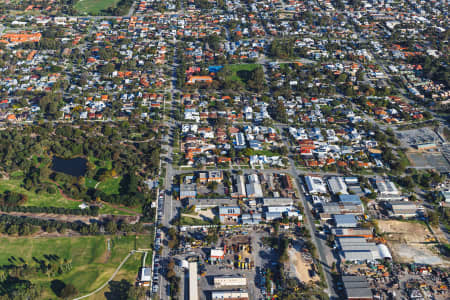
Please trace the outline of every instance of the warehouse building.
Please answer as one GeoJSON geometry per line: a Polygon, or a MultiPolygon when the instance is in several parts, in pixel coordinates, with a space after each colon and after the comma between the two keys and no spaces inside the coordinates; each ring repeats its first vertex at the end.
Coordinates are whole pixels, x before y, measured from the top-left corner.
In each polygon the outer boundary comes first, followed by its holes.
{"type": "Polygon", "coordinates": [[[358,227],[358,223],[354,215],[348,214],[337,214],[333,216],[333,217],[336,227],[341,228],[354,228],[358,227]]]}
{"type": "Polygon", "coordinates": [[[219,207],[219,214],[220,222],[224,224],[229,223],[237,223],[239,217],[241,212],[240,211],[240,207],[238,206],[227,206],[223,207],[219,207]]]}
{"type": "Polygon", "coordinates": [[[366,278],[363,276],[342,276],[342,280],[346,294],[348,300],[373,300],[373,295],[366,278]]]}
{"type": "Polygon", "coordinates": [[[397,188],[393,182],[389,180],[377,179],[375,182],[377,189],[379,194],[383,196],[399,196],[400,194],[399,190],[397,188]]]}
{"type": "Polygon", "coordinates": [[[333,228],[331,233],[337,237],[355,237],[372,238],[373,236],[372,230],[363,228],[333,228]]]}
{"type": "Polygon", "coordinates": [[[248,300],[249,298],[248,292],[242,291],[212,291],[211,295],[211,299],[214,300],[248,300]]]}
{"type": "Polygon", "coordinates": [[[332,194],[336,194],[334,195],[341,194],[347,194],[347,186],[345,182],[343,177],[332,177],[328,179],[328,186],[332,194]]]}
{"type": "Polygon", "coordinates": [[[373,243],[374,242],[368,242],[366,238],[358,237],[337,237],[336,239],[343,261],[349,261],[355,263],[360,263],[384,259],[392,259],[392,255],[386,245],[373,243]]]}
{"type": "Polygon", "coordinates": [[[293,204],[293,199],[291,198],[264,198],[263,201],[263,206],[292,206],[293,204]]]}
{"type": "Polygon", "coordinates": [[[389,214],[391,217],[395,217],[412,218],[417,216],[418,212],[418,207],[415,203],[407,201],[396,201],[392,202],[386,203],[387,208],[390,210],[389,214]]]}
{"type": "Polygon", "coordinates": [[[247,285],[247,278],[243,277],[235,276],[215,276],[213,280],[214,282],[214,288],[233,287],[243,287],[247,285]]]}
{"type": "Polygon", "coordinates": [[[308,190],[310,194],[327,194],[328,192],[326,188],[326,186],[322,178],[318,176],[305,176],[305,182],[307,186],[308,190]]]}
{"type": "Polygon", "coordinates": [[[242,224],[247,225],[258,225],[262,221],[262,217],[260,213],[254,213],[252,214],[242,214],[241,219],[242,224]]]}

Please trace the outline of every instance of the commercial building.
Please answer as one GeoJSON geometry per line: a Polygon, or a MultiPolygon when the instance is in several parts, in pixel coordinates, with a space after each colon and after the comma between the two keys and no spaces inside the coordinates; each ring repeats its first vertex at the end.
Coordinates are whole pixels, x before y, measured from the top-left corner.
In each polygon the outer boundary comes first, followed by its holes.
{"type": "Polygon", "coordinates": [[[314,194],[326,194],[328,193],[326,187],[326,186],[322,178],[318,176],[305,176],[305,182],[307,186],[309,193],[314,194]]]}
{"type": "Polygon", "coordinates": [[[151,268],[148,268],[144,267],[140,269],[142,270],[141,271],[139,275],[139,285],[142,286],[148,286],[150,285],[151,277],[151,268]]]}
{"type": "Polygon", "coordinates": [[[347,299],[352,300],[373,300],[373,295],[366,278],[363,276],[342,276],[342,280],[347,298],[347,299]]]}
{"type": "Polygon", "coordinates": [[[211,249],[210,252],[210,260],[213,261],[220,261],[224,259],[225,251],[225,249],[221,249],[217,248],[215,249],[211,249]]]}
{"type": "Polygon", "coordinates": [[[235,276],[215,276],[213,280],[215,289],[216,288],[231,287],[243,287],[247,285],[247,278],[243,277],[235,276]]]}
{"type": "Polygon", "coordinates": [[[197,262],[189,262],[189,272],[188,270],[189,278],[189,300],[199,300],[198,291],[198,287],[197,268],[198,270],[197,262]]]}
{"type": "Polygon", "coordinates": [[[213,291],[211,294],[211,299],[214,300],[248,300],[249,298],[248,292],[242,291],[213,291]]]}
{"type": "Polygon", "coordinates": [[[208,175],[208,182],[215,182],[220,183],[223,179],[223,175],[222,171],[210,171],[208,175]]]}

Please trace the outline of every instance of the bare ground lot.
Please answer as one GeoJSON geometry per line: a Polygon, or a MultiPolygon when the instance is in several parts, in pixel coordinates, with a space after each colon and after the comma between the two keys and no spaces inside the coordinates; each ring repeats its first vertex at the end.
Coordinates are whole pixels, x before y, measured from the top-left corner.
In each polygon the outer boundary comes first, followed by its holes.
{"type": "Polygon", "coordinates": [[[316,272],[315,275],[311,277],[311,275],[309,271],[311,269],[311,265],[312,261],[310,262],[306,261],[301,252],[297,251],[295,248],[291,248],[288,250],[290,267],[295,269],[290,272],[294,271],[295,270],[295,275],[300,282],[307,283],[316,282],[320,280],[320,277],[319,277],[316,272]]]}
{"type": "MultiPolygon", "coordinates": [[[[430,243],[432,236],[426,225],[420,223],[391,220],[379,220],[378,225],[380,231],[385,233],[385,237],[388,245],[393,253],[392,253],[394,260],[401,262],[408,263],[441,264],[450,265],[450,262],[440,257],[434,243],[430,243]]],[[[440,239],[440,230],[436,228],[434,230],[440,239]]]]}

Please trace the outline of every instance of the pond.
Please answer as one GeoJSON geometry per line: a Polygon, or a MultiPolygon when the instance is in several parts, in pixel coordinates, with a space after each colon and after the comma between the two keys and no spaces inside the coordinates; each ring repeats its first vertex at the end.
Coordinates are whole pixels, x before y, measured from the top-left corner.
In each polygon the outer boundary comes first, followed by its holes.
{"type": "Polygon", "coordinates": [[[86,159],[81,157],[70,159],[66,159],[55,157],[53,157],[52,164],[52,170],[56,172],[60,172],[69,175],[77,177],[84,176],[87,170],[87,161],[86,159]]]}

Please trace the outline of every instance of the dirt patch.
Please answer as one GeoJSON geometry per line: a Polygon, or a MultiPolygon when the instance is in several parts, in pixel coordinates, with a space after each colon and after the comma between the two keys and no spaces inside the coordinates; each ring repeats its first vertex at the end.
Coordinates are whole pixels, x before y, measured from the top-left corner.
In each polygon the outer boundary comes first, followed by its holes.
{"type": "Polygon", "coordinates": [[[215,215],[214,214],[211,209],[206,209],[208,210],[201,210],[198,212],[199,216],[201,216],[203,219],[208,220],[213,220],[215,215]]]}
{"type": "Polygon", "coordinates": [[[106,249],[103,254],[99,257],[99,262],[102,263],[106,263],[108,262],[111,255],[110,246],[111,248],[111,241],[109,238],[105,240],[106,245],[106,249]]]}
{"type": "Polygon", "coordinates": [[[442,259],[439,255],[434,238],[427,226],[421,223],[396,221],[397,220],[379,220],[378,225],[380,231],[385,233],[385,238],[389,247],[392,252],[394,260],[404,263],[412,263],[412,262],[432,265],[441,264],[450,265],[448,261],[442,259]]]}
{"type": "Polygon", "coordinates": [[[316,282],[320,280],[320,278],[316,272],[314,272],[314,276],[311,276],[310,270],[312,269],[312,260],[308,259],[308,257],[304,257],[304,254],[298,251],[291,247],[288,251],[289,256],[289,260],[291,271],[295,271],[295,275],[300,282],[307,283],[316,282]]]}

